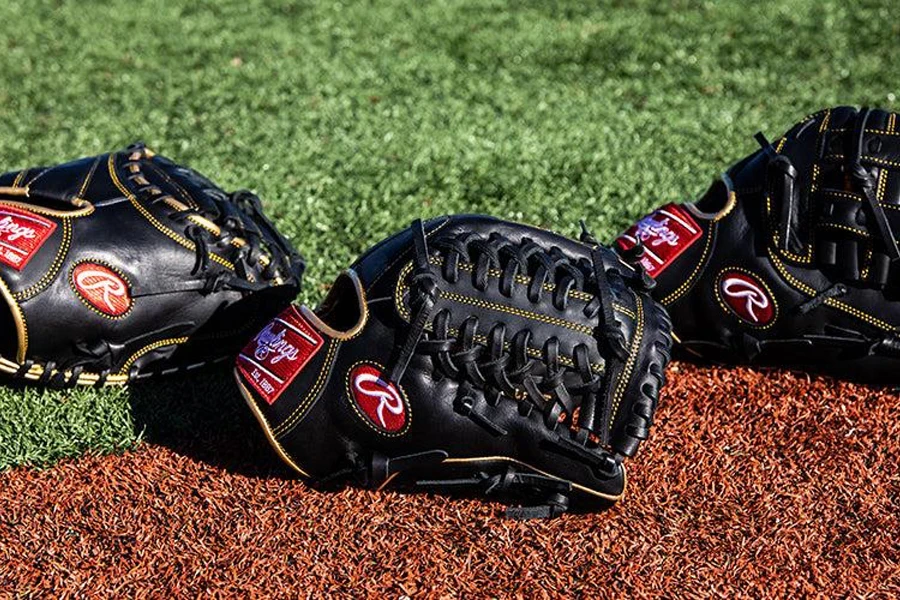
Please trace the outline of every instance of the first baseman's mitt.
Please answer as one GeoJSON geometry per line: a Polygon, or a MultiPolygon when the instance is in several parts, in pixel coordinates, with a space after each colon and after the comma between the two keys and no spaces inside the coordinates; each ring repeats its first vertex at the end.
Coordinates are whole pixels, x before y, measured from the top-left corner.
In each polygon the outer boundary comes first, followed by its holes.
{"type": "Polygon", "coordinates": [[[634,255],[636,241],[642,241],[644,268],[658,282],[653,295],[669,309],[683,350],[717,361],[796,367],[859,380],[900,383],[900,268],[897,236],[900,232],[900,132],[897,113],[841,107],[816,113],[799,123],[771,145],[760,135],[756,136],[764,148],[734,165],[697,203],[665,206],[642,220],[617,240],[620,248],[634,255]]]}
{"type": "Polygon", "coordinates": [[[136,145],[124,151],[45,168],[32,168],[0,176],[0,292],[7,308],[0,316],[0,371],[45,385],[121,384],[133,378],[194,367],[234,355],[250,335],[297,296],[304,261],[263,215],[259,200],[247,191],[227,194],[199,174],[136,145]]]}
{"type": "Polygon", "coordinates": [[[349,480],[364,485],[427,488],[498,496],[534,505],[514,512],[514,516],[552,516],[565,510],[570,501],[613,501],[624,492],[623,457],[632,456],[648,434],[670,351],[669,320],[662,308],[645,293],[645,275],[593,241],[580,243],[546,231],[481,216],[453,216],[420,223],[376,245],[339,277],[319,310],[291,307],[266,326],[239,355],[236,373],[245,397],[281,458],[313,482],[349,480]]]}

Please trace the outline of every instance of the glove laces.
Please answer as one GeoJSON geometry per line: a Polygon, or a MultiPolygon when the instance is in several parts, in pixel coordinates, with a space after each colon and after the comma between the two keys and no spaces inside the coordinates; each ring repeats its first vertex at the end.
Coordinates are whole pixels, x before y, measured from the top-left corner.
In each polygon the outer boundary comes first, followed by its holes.
{"type": "MultiPolygon", "coordinates": [[[[416,352],[431,356],[437,374],[461,382],[453,408],[497,436],[507,432],[488,417],[489,411],[479,404],[477,391],[481,390],[488,405],[496,406],[503,396],[519,401],[519,412],[525,416],[539,410],[548,429],[555,430],[562,422],[582,430],[577,445],[584,447],[594,435],[603,443],[608,442],[612,408],[606,392],[606,362],[592,365],[586,345],[576,345],[570,360],[561,355],[559,339],[552,337],[546,340],[538,355],[530,345],[533,335],[527,328],[512,333],[502,322],[493,325],[481,343],[476,341],[480,323],[476,315],[467,316],[453,333],[450,309],[435,310],[442,293],[440,281],[457,282],[463,263],[470,269],[476,289],[487,290],[490,271],[499,271],[499,291],[510,298],[515,285],[525,285],[528,299],[537,304],[549,293],[552,304],[561,311],[566,310],[572,292],[591,289],[593,297],[582,309],[585,319],[599,319],[595,339],[609,350],[612,358],[624,361],[627,354],[625,339],[615,318],[613,284],[627,277],[640,280],[640,274],[629,270],[624,276],[617,268],[606,266],[601,248],[592,249],[589,260],[576,261],[555,247],[549,250],[527,239],[517,245],[496,233],[486,240],[470,233],[436,239],[430,249],[422,222],[418,220],[411,225],[414,248],[414,267],[409,277],[410,327],[388,377],[399,383],[416,352]],[[565,377],[573,372],[577,377],[565,377]]],[[[589,450],[577,458],[590,457],[589,463],[598,464],[596,453],[589,450]]]]}

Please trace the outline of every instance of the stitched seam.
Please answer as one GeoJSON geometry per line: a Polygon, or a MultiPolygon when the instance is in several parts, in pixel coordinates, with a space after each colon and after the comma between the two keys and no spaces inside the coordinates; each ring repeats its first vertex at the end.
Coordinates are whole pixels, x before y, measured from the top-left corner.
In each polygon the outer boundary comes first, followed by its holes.
{"type": "MultiPolygon", "coordinates": [[[[543,350],[530,346],[525,346],[526,354],[533,358],[543,360],[543,350]]],[[[559,360],[563,365],[574,368],[575,367],[574,358],[564,354],[559,354],[559,360]]],[[[487,346],[489,342],[488,337],[481,334],[474,334],[473,339],[483,346],[487,346]]],[[[605,365],[602,363],[591,363],[592,368],[600,372],[605,372],[605,365]]],[[[449,327],[448,331],[451,336],[459,336],[459,328],[449,327]]],[[[511,342],[503,342],[504,349],[509,350],[512,346],[511,342]]],[[[427,329],[430,332],[434,332],[430,325],[427,329]]]]}
{"type": "MultiPolygon", "coordinates": [[[[134,208],[158,230],[171,239],[189,250],[196,251],[194,243],[180,236],[160,223],[146,208],[142,206],[136,197],[124,186],[115,172],[114,155],[110,154],[108,161],[108,169],[112,180],[118,189],[127,197],[134,208]]],[[[231,262],[211,252],[207,252],[210,259],[233,271],[235,267],[231,262]]]]}
{"type": "Polygon", "coordinates": [[[190,338],[186,337],[181,337],[177,338],[171,338],[157,341],[144,347],[130,357],[125,363],[119,373],[120,375],[127,376],[129,370],[133,363],[148,353],[158,348],[173,345],[179,345],[185,343],[190,338]]]}
{"type": "Polygon", "coordinates": [[[561,319],[498,304],[466,296],[452,292],[446,292],[441,294],[441,298],[446,298],[452,301],[506,313],[537,321],[555,325],[590,335],[593,333],[593,328],[574,323],[561,319]]]}
{"type": "Polygon", "coordinates": [[[81,187],[80,188],[78,194],[78,198],[83,197],[89,184],[91,181],[98,167],[102,157],[97,157],[86,175],[81,187]]]}
{"type": "MultiPolygon", "coordinates": [[[[830,190],[823,190],[822,194],[829,197],[835,197],[860,202],[864,202],[866,198],[854,193],[828,189],[830,190]]],[[[900,210],[900,205],[896,205],[887,203],[883,203],[881,208],[896,210],[900,210]]],[[[879,186],[879,193],[883,198],[884,190],[884,185],[880,181],[879,186]]],[[[879,198],[879,202],[883,202],[882,198],[879,198]]]]}
{"type": "MultiPolygon", "coordinates": [[[[824,304],[848,313],[879,328],[891,331],[895,328],[884,321],[883,321],[865,313],[834,298],[827,298],[824,304]]],[[[771,256],[771,261],[789,284],[796,289],[803,292],[809,296],[813,296],[817,293],[815,289],[799,281],[791,275],[777,257],[771,256]]]]}
{"type": "Polygon", "coordinates": [[[316,381],[305,398],[288,416],[281,424],[271,430],[276,438],[279,438],[290,433],[303,417],[315,398],[319,395],[327,377],[333,366],[333,362],[341,342],[334,340],[329,340],[329,345],[322,368],[319,373],[316,381]]]}
{"type": "Polygon", "coordinates": [[[868,238],[870,237],[870,233],[864,229],[856,229],[850,226],[834,223],[821,223],[820,227],[839,229],[840,230],[845,231],[868,238]]]}
{"type": "Polygon", "coordinates": [[[31,179],[27,183],[25,187],[30,187],[39,179],[44,175],[54,169],[56,167],[50,167],[46,168],[31,179]]]}
{"type": "Polygon", "coordinates": [[[357,361],[346,371],[345,380],[345,384],[347,396],[347,401],[353,410],[362,421],[371,429],[377,433],[386,437],[398,437],[403,435],[410,429],[412,421],[412,413],[411,406],[406,393],[398,382],[391,382],[397,389],[400,394],[402,401],[407,412],[407,418],[403,429],[397,432],[387,432],[370,422],[370,419],[360,411],[360,408],[355,401],[355,397],[352,392],[350,378],[350,373],[357,367],[361,365],[374,366],[384,373],[385,368],[380,364],[373,361],[357,361]]]}
{"type": "Polygon", "coordinates": [[[781,153],[786,143],[787,139],[786,137],[781,137],[778,141],[775,149],[777,153],[781,153]]]}
{"type": "Polygon", "coordinates": [[[33,213],[56,218],[79,218],[89,216],[96,210],[92,203],[89,207],[78,209],[65,217],[61,217],[61,212],[43,208],[39,206],[31,204],[27,202],[20,202],[9,200],[6,201],[0,200],[0,206],[5,206],[22,210],[26,210],[33,213]]]}
{"type": "Polygon", "coordinates": [[[625,389],[632,378],[634,369],[636,365],[638,353],[644,332],[644,319],[643,304],[640,297],[636,297],[637,317],[637,325],[631,347],[630,353],[624,369],[619,379],[614,396],[614,402],[608,426],[611,430],[618,414],[618,412],[625,389]]]}
{"type": "MultiPolygon", "coordinates": [[[[409,312],[400,300],[407,290],[406,279],[413,266],[412,260],[399,273],[395,290],[395,295],[399,312],[404,319],[409,320],[409,312]]],[[[594,295],[578,290],[570,290],[569,295],[583,301],[587,304],[594,299],[594,295]]],[[[613,303],[614,309],[628,316],[634,321],[635,313],[629,308],[617,303],[613,303]]],[[[525,286],[531,281],[527,276],[517,275],[515,280],[525,286]]],[[[458,269],[471,272],[474,266],[470,263],[459,263],[458,269]]],[[[502,271],[494,269],[488,269],[488,275],[497,279],[501,277],[502,271]]],[[[443,266],[443,259],[439,257],[432,257],[429,262],[437,266],[443,266]]],[[[555,284],[546,283],[541,287],[550,292],[555,291],[555,284]]]]}
{"type": "Polygon", "coordinates": [[[12,187],[17,188],[21,187],[22,180],[24,179],[25,175],[29,169],[25,169],[21,171],[20,170],[13,182],[12,187]]]}
{"type": "MultiPolygon", "coordinates": [[[[900,167],[900,162],[892,161],[874,156],[866,155],[862,155],[859,160],[869,162],[873,164],[894,167],[900,167]]],[[[842,154],[833,154],[825,156],[823,160],[827,160],[840,161],[845,160],[846,157],[842,154]]]]}
{"type": "Polygon", "coordinates": [[[707,234],[704,249],[699,261],[698,261],[689,277],[677,288],[667,296],[660,301],[664,305],[670,304],[682,296],[693,286],[698,275],[708,255],[710,249],[713,236],[712,228],[707,234]]]}
{"type": "MultiPolygon", "coordinates": [[[[410,316],[408,309],[400,300],[403,292],[407,287],[404,283],[405,277],[404,272],[408,273],[412,268],[412,261],[402,271],[397,283],[396,300],[396,304],[398,312],[403,319],[409,322],[410,316]]],[[[526,353],[533,358],[543,359],[543,354],[541,349],[530,346],[526,346],[526,353]]],[[[564,355],[560,355],[560,360],[563,364],[570,367],[574,367],[574,359],[564,355]]],[[[474,339],[482,345],[488,346],[488,337],[480,334],[475,334],[474,339]]],[[[449,327],[448,330],[451,335],[457,336],[459,333],[459,328],[449,327]]],[[[605,368],[601,362],[591,365],[600,370],[605,368]]],[[[430,323],[426,325],[426,331],[433,332],[433,325],[430,323]]],[[[509,349],[512,345],[508,342],[504,342],[504,348],[509,349]]]]}
{"type": "Polygon", "coordinates": [[[773,326],[778,320],[780,310],[775,296],[765,281],[755,273],[740,267],[726,267],[721,269],[716,279],[715,287],[716,291],[716,299],[718,304],[726,313],[736,317],[743,323],[756,329],[764,330],[773,326]],[[721,295],[721,285],[722,277],[726,271],[737,271],[745,274],[749,276],[755,281],[760,283],[765,289],[774,307],[774,313],[772,319],[768,324],[762,325],[755,324],[741,317],[722,300],[721,295]]]}
{"type": "MultiPolygon", "coordinates": [[[[864,133],[868,133],[880,135],[900,135],[900,133],[895,133],[890,130],[890,118],[889,120],[888,129],[866,129],[864,133]]],[[[831,132],[842,133],[852,131],[847,128],[835,128],[830,130],[831,132]]],[[[894,115],[894,113],[891,113],[891,119],[894,115]]]]}
{"type": "Polygon", "coordinates": [[[32,285],[14,294],[15,298],[20,301],[24,301],[42,291],[58,274],[70,247],[72,236],[72,225],[69,218],[62,218],[63,237],[60,246],[52,263],[46,273],[36,282],[32,285]]]}
{"type": "Polygon", "coordinates": [[[153,170],[157,174],[172,186],[190,208],[197,210],[201,209],[195,199],[178,183],[171,178],[163,170],[153,163],[149,163],[149,165],[153,170]]]}

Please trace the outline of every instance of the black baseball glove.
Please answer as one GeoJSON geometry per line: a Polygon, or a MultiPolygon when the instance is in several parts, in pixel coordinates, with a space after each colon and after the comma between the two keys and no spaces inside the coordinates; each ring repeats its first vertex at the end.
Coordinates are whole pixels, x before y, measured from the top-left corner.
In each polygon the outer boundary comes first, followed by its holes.
{"type": "Polygon", "coordinates": [[[529,505],[513,511],[513,517],[552,516],[567,509],[570,499],[588,507],[620,498],[625,488],[624,457],[632,456],[648,434],[670,351],[670,323],[663,309],[645,293],[649,278],[591,239],[581,243],[543,230],[480,216],[451,216],[420,223],[376,245],[339,277],[319,310],[291,307],[264,328],[238,356],[236,374],[246,399],[281,458],[313,482],[349,480],[367,486],[393,486],[490,495],[529,505]]]}
{"type": "Polygon", "coordinates": [[[227,194],[199,174],[136,145],[122,152],[83,159],[51,167],[33,168],[0,175],[0,289],[7,311],[0,311],[0,371],[46,385],[117,384],[163,372],[187,369],[234,356],[249,336],[297,296],[304,261],[262,213],[258,198],[246,191],[227,194]]]}
{"type": "Polygon", "coordinates": [[[716,361],[800,368],[855,380],[900,383],[900,301],[900,268],[897,236],[900,232],[900,132],[897,113],[841,107],[822,111],[804,119],[771,145],[760,133],[756,135],[763,148],[731,167],[697,203],[665,206],[645,218],[618,239],[618,247],[630,257],[643,252],[642,262],[657,284],[653,295],[670,310],[677,340],[685,351],[716,361]]]}

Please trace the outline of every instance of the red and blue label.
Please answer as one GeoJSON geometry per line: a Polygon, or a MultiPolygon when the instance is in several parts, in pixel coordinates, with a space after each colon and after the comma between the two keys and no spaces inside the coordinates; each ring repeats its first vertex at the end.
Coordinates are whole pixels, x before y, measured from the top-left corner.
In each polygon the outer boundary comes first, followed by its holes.
{"type": "Polygon", "coordinates": [[[237,369],[243,377],[269,405],[273,404],[315,355],[320,351],[324,344],[322,337],[294,306],[290,306],[261,330],[245,347],[237,358],[237,369]]]}
{"type": "Polygon", "coordinates": [[[621,249],[626,250],[636,247],[639,239],[644,246],[644,253],[640,260],[648,275],[655,278],[659,275],[703,235],[703,231],[687,210],[677,204],[668,204],[643,218],[617,239],[617,243],[621,249]]]}

